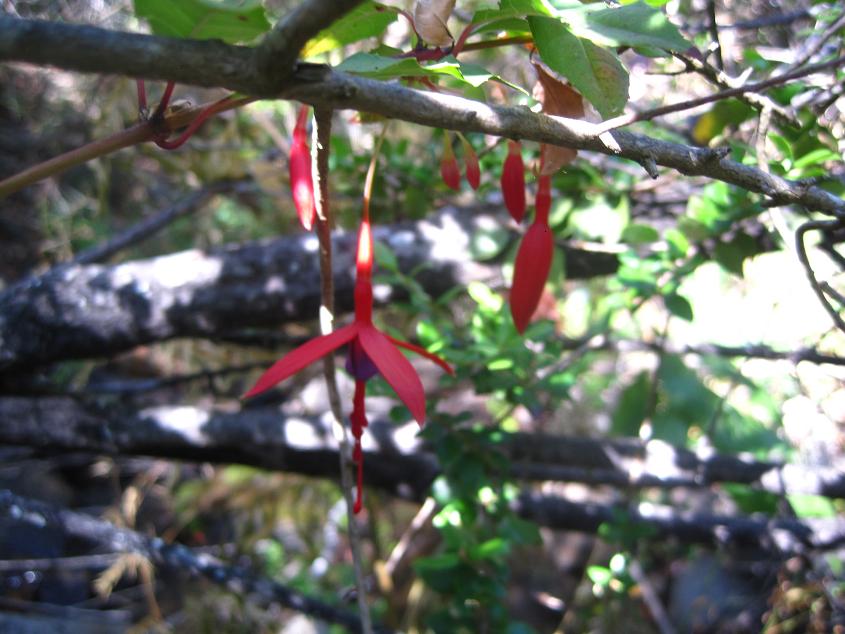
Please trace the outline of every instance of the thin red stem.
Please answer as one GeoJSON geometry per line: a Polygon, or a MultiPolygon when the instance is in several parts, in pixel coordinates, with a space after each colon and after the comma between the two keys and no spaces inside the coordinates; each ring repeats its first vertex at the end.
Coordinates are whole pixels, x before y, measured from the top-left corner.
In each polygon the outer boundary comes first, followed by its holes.
{"type": "Polygon", "coordinates": [[[248,98],[235,99],[230,96],[227,96],[211,104],[207,107],[191,122],[186,130],[174,140],[160,139],[155,140],[156,145],[163,149],[170,150],[176,149],[185,143],[190,137],[194,135],[201,125],[209,118],[235,105],[244,105],[254,99],[248,98]]]}
{"type": "Polygon", "coordinates": [[[158,105],[151,118],[156,121],[163,116],[170,102],[175,86],[175,82],[171,81],[166,84],[164,92],[158,105]]]}
{"type": "Polygon", "coordinates": [[[452,47],[451,54],[455,57],[463,51],[466,41],[478,25],[473,24],[469,24],[464,28],[454,46],[452,47]]]}
{"type": "Polygon", "coordinates": [[[139,113],[145,113],[147,109],[147,99],[145,85],[145,81],[142,79],[137,79],[136,84],[138,100],[139,113]]]}

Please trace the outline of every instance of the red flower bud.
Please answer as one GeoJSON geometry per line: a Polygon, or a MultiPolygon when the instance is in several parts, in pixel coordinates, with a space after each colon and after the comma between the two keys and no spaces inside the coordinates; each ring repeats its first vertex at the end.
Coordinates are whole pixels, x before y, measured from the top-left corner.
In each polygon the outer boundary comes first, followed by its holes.
{"type": "Polygon", "coordinates": [[[524,236],[515,260],[512,290],[510,296],[511,313],[515,326],[520,333],[524,332],[539,303],[550,270],[554,248],[552,232],[546,223],[534,222],[524,236]]]}
{"type": "Polygon", "coordinates": [[[480,171],[478,157],[472,146],[464,136],[460,135],[463,147],[465,166],[465,172],[467,181],[474,190],[477,190],[480,184],[480,171]]]}
{"type": "Polygon", "coordinates": [[[460,190],[460,169],[456,158],[452,149],[450,135],[444,130],[444,139],[443,154],[440,164],[440,173],[445,184],[450,188],[456,191],[460,190]]]}
{"type": "Polygon", "coordinates": [[[289,158],[289,171],[291,191],[300,222],[305,230],[310,230],[315,220],[316,212],[310,151],[307,142],[306,124],[309,107],[303,106],[300,110],[293,134],[289,158]]]}
{"type": "Polygon", "coordinates": [[[538,178],[538,189],[535,201],[536,213],[534,222],[524,236],[515,260],[513,282],[510,298],[510,306],[514,323],[519,333],[523,333],[537,308],[550,270],[554,248],[553,237],[548,222],[551,203],[551,178],[548,174],[538,178]]]}
{"type": "Polygon", "coordinates": [[[521,153],[521,147],[519,143],[514,141],[508,141],[508,155],[504,162],[501,180],[501,187],[506,207],[515,221],[520,222],[524,216],[526,207],[525,196],[524,165],[521,153]]]}

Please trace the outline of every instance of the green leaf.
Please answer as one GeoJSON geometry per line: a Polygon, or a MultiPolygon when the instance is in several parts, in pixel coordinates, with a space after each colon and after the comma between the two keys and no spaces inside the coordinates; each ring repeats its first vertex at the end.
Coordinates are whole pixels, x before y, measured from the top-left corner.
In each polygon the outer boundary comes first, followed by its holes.
{"type": "Polygon", "coordinates": [[[671,314],[687,321],[693,321],[693,312],[691,304],[686,298],[679,294],[675,293],[672,293],[664,296],[664,303],[667,309],[671,314]]]}
{"type": "Polygon", "coordinates": [[[664,237],[669,247],[670,257],[674,259],[684,257],[688,252],[690,244],[686,236],[676,228],[673,227],[666,230],[664,237]]]}
{"type": "Polygon", "coordinates": [[[840,156],[838,154],[827,148],[817,148],[795,160],[793,167],[796,169],[802,169],[812,165],[819,164],[829,161],[836,161],[840,160],[840,156]]]}
{"type": "Polygon", "coordinates": [[[501,557],[508,554],[510,550],[510,546],[508,542],[500,537],[495,537],[471,549],[470,554],[470,558],[475,560],[501,557]]]}
{"type": "Polygon", "coordinates": [[[736,235],[728,242],[720,242],[715,246],[713,254],[715,259],[724,269],[741,277],[743,274],[743,264],[745,259],[754,255],[760,251],[760,249],[754,239],[750,236],[743,232],[736,235]]]}
{"type": "Polygon", "coordinates": [[[638,437],[641,424],[647,415],[651,396],[651,384],[647,372],[641,372],[632,383],[625,388],[621,394],[616,408],[612,417],[612,433],[619,436],[638,437]]]}
{"type": "Polygon", "coordinates": [[[134,0],[135,14],[139,17],[148,21],[154,34],[165,36],[201,39],[220,39],[229,43],[247,42],[255,39],[270,29],[261,0],[134,0]]]}
{"type": "Polygon", "coordinates": [[[345,45],[382,34],[389,24],[395,21],[398,15],[395,11],[387,10],[374,2],[368,1],[359,6],[319,33],[306,44],[301,54],[302,58],[309,58],[335,49],[345,45]]]}
{"type": "Polygon", "coordinates": [[[473,234],[470,243],[470,251],[474,259],[482,261],[489,260],[499,255],[506,247],[510,239],[510,234],[506,228],[499,224],[494,224],[487,226],[485,225],[473,234]]]}
{"type": "Polygon", "coordinates": [[[676,28],[661,11],[641,2],[615,8],[599,8],[600,4],[590,5],[576,9],[560,12],[560,17],[570,28],[573,33],[602,46],[650,46],[677,52],[682,52],[692,47],[691,43],[684,39],[676,28]]]}
{"type": "Polygon", "coordinates": [[[555,9],[550,3],[545,0],[499,0],[500,11],[516,15],[543,15],[550,16],[555,15],[555,9]]]}
{"type": "Polygon", "coordinates": [[[654,242],[659,239],[659,234],[656,229],[650,226],[642,224],[629,224],[623,231],[620,240],[630,244],[645,244],[654,242]]]}
{"type": "Polygon", "coordinates": [[[591,581],[595,584],[601,586],[606,586],[613,578],[613,573],[607,568],[602,566],[592,565],[587,567],[586,572],[591,581]]]}
{"type": "Polygon", "coordinates": [[[394,272],[399,271],[399,265],[397,257],[391,248],[381,242],[375,241],[373,247],[375,260],[380,267],[386,270],[394,272]]]}
{"type": "Polygon", "coordinates": [[[629,81],[628,73],[613,53],[597,46],[588,40],[576,36],[557,19],[536,16],[528,18],[536,45],[542,59],[550,68],[567,78],[578,91],[606,118],[620,114],[627,102],[629,81]]]}
{"type": "Polygon", "coordinates": [[[428,74],[415,59],[386,57],[372,53],[356,53],[343,61],[336,69],[340,71],[360,75],[376,79],[386,80],[406,76],[418,76],[428,74]]]}
{"type": "Polygon", "coordinates": [[[750,118],[756,112],[750,106],[736,99],[729,99],[715,103],[710,110],[699,117],[691,133],[695,141],[702,145],[706,145],[715,137],[723,132],[727,126],[737,125],[750,118]]]}
{"type": "Polygon", "coordinates": [[[433,63],[422,65],[416,60],[412,58],[403,58],[389,57],[372,53],[357,53],[344,60],[336,70],[380,80],[387,80],[405,77],[441,77],[446,76],[456,80],[472,88],[476,88],[492,78],[517,88],[476,64],[459,62],[456,58],[450,56],[433,63]]]}
{"type": "Polygon", "coordinates": [[[803,494],[788,494],[787,498],[794,511],[799,518],[832,518],[837,516],[836,510],[831,500],[823,496],[803,494]]]}

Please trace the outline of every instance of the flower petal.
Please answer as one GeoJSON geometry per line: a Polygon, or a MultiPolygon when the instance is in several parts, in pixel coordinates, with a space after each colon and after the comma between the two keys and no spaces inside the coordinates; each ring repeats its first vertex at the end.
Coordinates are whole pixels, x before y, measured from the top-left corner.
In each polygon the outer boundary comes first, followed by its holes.
{"type": "Polygon", "coordinates": [[[384,335],[395,345],[401,347],[416,353],[430,360],[435,363],[443,369],[449,374],[453,376],[455,375],[454,369],[444,360],[440,357],[419,346],[395,338],[389,335],[384,335]]]}
{"type": "Polygon", "coordinates": [[[248,398],[263,392],[303,369],[303,368],[353,339],[359,331],[359,326],[356,322],[326,335],[320,336],[309,341],[287,354],[267,370],[258,380],[252,388],[243,398],[248,398]]]}
{"type": "Polygon", "coordinates": [[[372,326],[360,326],[359,339],[366,352],[400,399],[408,408],[414,418],[421,426],[425,423],[425,398],[422,384],[416,371],[411,364],[391,342],[388,337],[372,326]]]}
{"type": "Polygon", "coordinates": [[[514,324],[520,333],[524,332],[537,307],[550,270],[554,247],[552,234],[548,224],[536,222],[530,226],[523,239],[516,257],[514,267],[513,284],[510,296],[510,306],[514,324]]]}

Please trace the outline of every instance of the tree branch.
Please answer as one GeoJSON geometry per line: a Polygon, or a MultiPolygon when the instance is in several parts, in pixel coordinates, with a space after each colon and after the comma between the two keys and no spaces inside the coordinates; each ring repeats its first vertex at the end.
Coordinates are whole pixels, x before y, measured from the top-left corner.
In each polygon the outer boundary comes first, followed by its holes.
{"type": "Polygon", "coordinates": [[[255,52],[256,65],[260,72],[272,82],[277,84],[284,80],[293,72],[298,55],[305,43],[320,31],[327,27],[361,2],[361,0],[305,0],[275,25],[273,29],[265,35],[255,52]]]}
{"type": "Polygon", "coordinates": [[[106,261],[118,252],[142,242],[163,229],[179,218],[194,212],[215,195],[225,193],[248,186],[248,180],[225,180],[214,182],[191,193],[166,208],[135,224],[101,244],[89,248],[77,254],[73,259],[74,264],[92,264],[106,261]]]}
{"type": "Polygon", "coordinates": [[[360,623],[357,615],[303,594],[278,582],[258,576],[241,566],[229,566],[206,554],[197,554],[181,544],[167,544],[159,538],[151,538],[82,513],[54,507],[44,503],[19,496],[7,490],[0,490],[0,514],[6,522],[22,524],[32,529],[42,529],[46,526],[58,530],[66,537],[95,545],[110,552],[130,552],[139,553],[157,565],[187,573],[194,577],[203,577],[241,595],[248,595],[261,604],[278,604],[329,623],[340,624],[352,632],[361,632],[360,623]]]}
{"type": "MultiPolygon", "coordinates": [[[[71,399],[0,398],[0,443],[29,446],[46,453],[78,451],[116,455],[141,455],[184,460],[243,464],[319,477],[338,478],[337,444],[327,424],[316,419],[286,418],[275,408],[250,409],[232,414],[191,407],[156,407],[134,412],[113,407],[98,409],[71,399]]],[[[730,456],[698,457],[688,451],[655,442],[645,444],[637,440],[605,441],[512,433],[501,445],[513,465],[513,476],[520,476],[520,468],[529,460],[570,470],[565,477],[578,480],[575,470],[613,475],[601,483],[627,487],[671,485],[700,486],[721,480],[753,484],[764,490],[845,496],[845,474],[837,471],[756,462],[730,456]]],[[[693,514],[647,504],[630,507],[576,503],[560,495],[542,495],[526,491],[515,503],[515,509],[523,516],[550,528],[596,532],[602,523],[619,521],[620,511],[631,522],[652,531],[654,537],[673,537],[693,543],[750,545],[793,554],[809,548],[833,548],[845,542],[845,520],[819,522],[693,514]]],[[[367,450],[365,482],[397,496],[422,501],[439,470],[436,460],[416,443],[403,428],[376,420],[368,429],[365,447],[376,446],[377,451],[367,450]]],[[[597,479],[584,479],[595,485],[597,479]]]]}
{"type": "MultiPolygon", "coordinates": [[[[308,234],[202,252],[195,250],[110,266],[92,265],[63,265],[37,278],[27,280],[0,293],[0,370],[48,363],[68,359],[111,355],[147,343],[178,337],[215,337],[238,328],[277,327],[280,323],[313,320],[321,302],[317,239],[308,234]]],[[[470,246],[474,232],[499,221],[480,210],[473,213],[448,208],[424,221],[376,227],[373,238],[395,251],[402,271],[411,275],[434,297],[472,280],[495,281],[501,275],[497,266],[473,263],[470,246]]],[[[351,232],[334,235],[334,280],[338,312],[352,309],[355,237],[351,232]]],[[[618,265],[616,255],[564,248],[568,277],[613,273],[618,265]]],[[[378,301],[388,303],[403,297],[403,288],[386,286],[378,301]]]]}
{"type": "MultiPolygon", "coordinates": [[[[191,406],[165,406],[141,409],[112,406],[101,409],[82,400],[65,397],[26,398],[4,397],[0,399],[0,443],[27,446],[50,452],[84,451],[94,453],[142,455],[185,460],[243,464],[313,476],[338,478],[337,444],[328,422],[312,418],[286,417],[273,407],[248,408],[234,414],[191,406]]],[[[636,439],[599,440],[538,434],[508,433],[497,447],[509,461],[511,477],[536,481],[558,480],[637,488],[703,487],[720,482],[742,483],[774,494],[799,493],[845,498],[845,473],[838,469],[767,462],[720,454],[704,456],[657,441],[643,442],[636,439]]],[[[367,483],[408,499],[421,500],[440,470],[434,455],[406,428],[375,420],[367,431],[367,468],[364,473],[367,483]]]]}
{"type": "Polygon", "coordinates": [[[251,61],[250,49],[203,41],[181,40],[115,33],[99,29],[0,17],[0,61],[24,61],[88,72],[119,73],[135,77],[175,80],[194,85],[221,86],[256,97],[296,99],[317,106],[370,112],[427,126],[486,133],[491,135],[530,140],[615,155],[646,165],[653,162],[689,175],[700,175],[727,182],[771,198],[781,204],[795,204],[832,215],[845,216],[845,202],[822,189],[763,173],[759,169],[727,159],[725,153],[664,141],[620,130],[603,136],[599,124],[532,113],[526,108],[493,106],[454,96],[418,91],[395,84],[350,76],[321,66],[300,65],[292,75],[280,83],[257,73],[251,61]]]}

